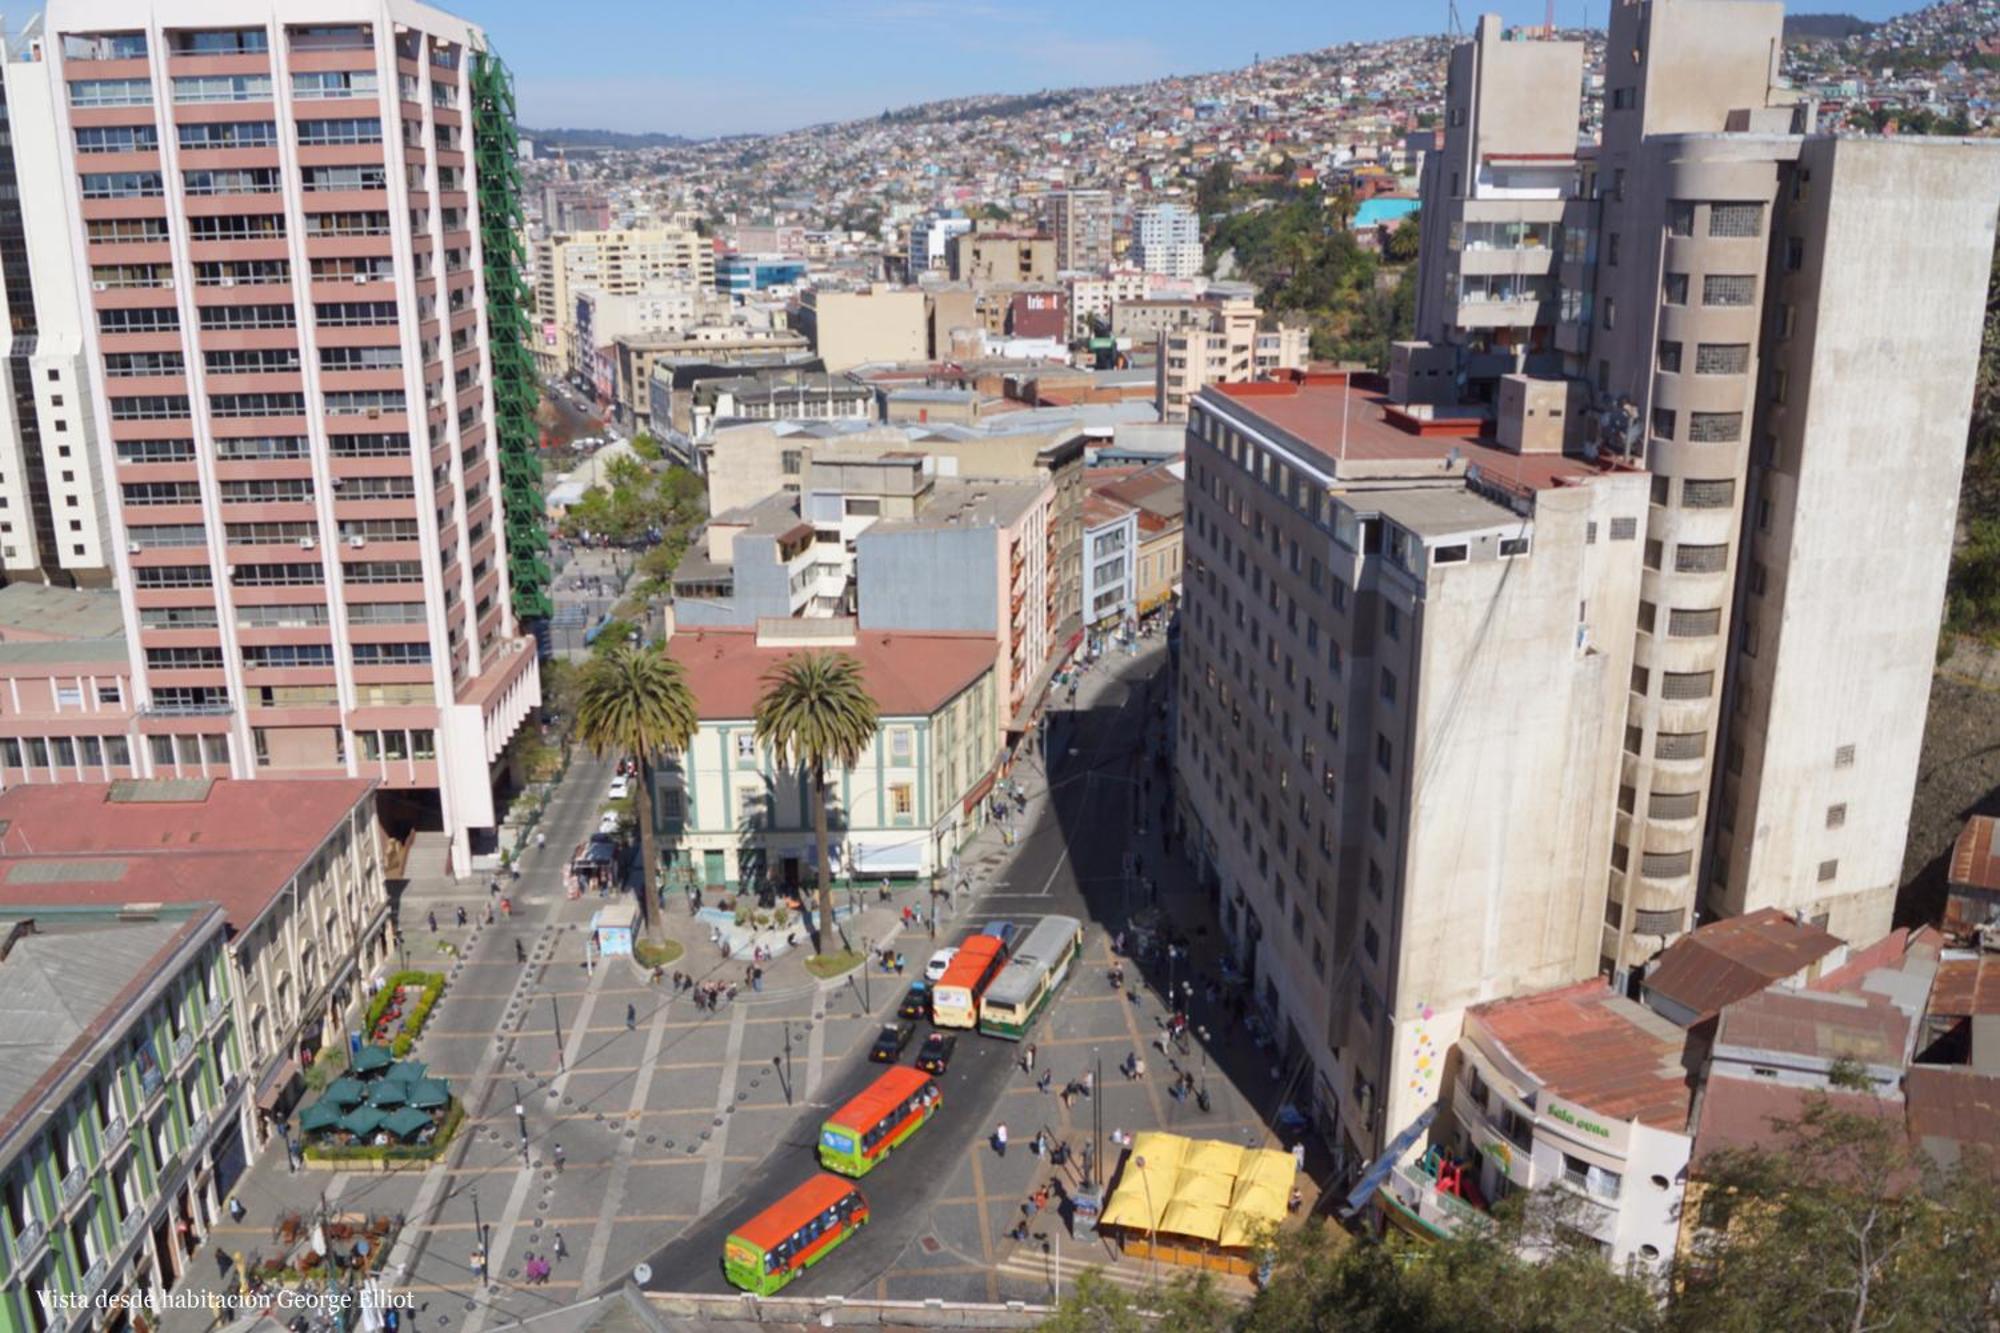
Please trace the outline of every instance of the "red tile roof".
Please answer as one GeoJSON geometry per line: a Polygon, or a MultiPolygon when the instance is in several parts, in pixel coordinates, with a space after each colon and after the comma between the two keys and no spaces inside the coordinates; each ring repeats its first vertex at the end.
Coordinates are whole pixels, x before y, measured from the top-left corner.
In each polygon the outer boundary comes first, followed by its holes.
{"type": "MultiPolygon", "coordinates": [[[[222,905],[231,928],[241,930],[253,922],[376,784],[359,779],[216,779],[201,799],[145,799],[167,789],[165,784],[77,783],[17,786],[0,793],[0,905],[11,907],[69,904],[112,905],[214,901],[222,905]],[[111,799],[119,790],[137,793],[138,799],[111,799]]],[[[183,793],[197,795],[201,784],[186,784],[183,793]]]]}
{"type": "Polygon", "coordinates": [[[1718,1013],[1722,1008],[1798,972],[1841,946],[1841,941],[1820,928],[1802,923],[1775,909],[1766,909],[1702,926],[1668,947],[1644,982],[1645,991],[1663,996],[1693,1011],[1697,1023],[1718,1013]]]}
{"type": "Polygon", "coordinates": [[[1969,819],[1954,844],[1948,881],[1952,885],[2000,891],[2000,857],[1995,856],[1994,835],[1997,821],[1992,816],[1976,815],[1969,819]]]}
{"type": "Polygon", "coordinates": [[[1595,980],[1532,996],[1480,1005],[1471,1011],[1479,1027],[1503,1047],[1507,1055],[1551,1093],[1609,1117],[1634,1120],[1662,1129],[1680,1131],[1686,1128],[1691,1096],[1681,1058],[1685,1037],[1675,1028],[1595,980]]]}
{"type": "Polygon", "coordinates": [[[754,628],[684,628],[667,641],[667,653],[682,664],[703,721],[752,718],[768,672],[799,652],[824,650],[844,653],[860,661],[863,680],[883,716],[927,716],[994,668],[999,647],[994,636],[971,633],[858,630],[851,644],[835,639],[823,645],[760,646],[754,628]]]}

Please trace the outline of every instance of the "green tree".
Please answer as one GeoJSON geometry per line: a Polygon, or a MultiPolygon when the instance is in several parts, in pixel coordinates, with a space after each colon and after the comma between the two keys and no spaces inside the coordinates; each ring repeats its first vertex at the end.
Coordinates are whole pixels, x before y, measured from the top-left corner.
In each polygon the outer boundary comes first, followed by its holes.
{"type": "Polygon", "coordinates": [[[1421,234],[1421,213],[1413,213],[1390,232],[1384,247],[1384,258],[1392,264],[1413,264],[1419,257],[1421,234]]]}
{"type": "Polygon", "coordinates": [[[1217,160],[1202,173],[1197,185],[1196,210],[1201,217],[1208,218],[1225,212],[1229,206],[1233,189],[1233,168],[1227,160],[1217,160]]]}
{"type": "Polygon", "coordinates": [[[657,938],[659,925],[652,884],[657,865],[654,785],[655,763],[669,750],[685,750],[699,728],[698,708],[680,663],[658,649],[624,644],[591,659],[580,674],[576,690],[576,734],[600,757],[613,752],[635,759],[643,798],[638,818],[642,867],[641,899],[650,934],[657,938]]]}
{"type": "Polygon", "coordinates": [[[817,945],[821,954],[829,951],[828,926],[834,923],[828,831],[827,768],[851,769],[874,738],[878,727],[878,707],[865,686],[860,662],[846,653],[806,652],[789,657],[767,672],[753,722],[758,741],[774,748],[788,765],[805,768],[811,777],[818,882],[817,945]]]}
{"type": "Polygon", "coordinates": [[[1697,1230],[1671,1314],[1673,1327],[1691,1333],[1744,1333],[1777,1328],[1804,1333],[1870,1333],[1874,1330],[1990,1330],[2000,1318],[2000,1200],[1990,1159],[1972,1152],[1948,1174],[1908,1136],[1899,1102],[1857,1111],[1822,1098],[1813,1100],[1796,1120],[1774,1120],[1772,1134],[1756,1148],[1720,1151],[1703,1165],[1700,1183],[1703,1228],[1697,1230]]]}

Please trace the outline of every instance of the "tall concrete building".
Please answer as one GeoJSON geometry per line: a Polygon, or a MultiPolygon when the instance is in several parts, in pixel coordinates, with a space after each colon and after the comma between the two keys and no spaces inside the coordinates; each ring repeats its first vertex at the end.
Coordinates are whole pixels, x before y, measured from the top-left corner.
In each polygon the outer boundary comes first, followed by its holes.
{"type": "Polygon", "coordinates": [[[1224,299],[1189,302],[1163,302],[1169,325],[1157,335],[1156,399],[1163,421],[1186,421],[1193,396],[1207,384],[1245,382],[1277,372],[1306,369],[1310,353],[1309,331],[1303,327],[1282,325],[1270,330],[1259,329],[1262,312],[1251,300],[1224,299]]]}
{"type": "Polygon", "coordinates": [[[974,227],[973,219],[958,215],[933,214],[911,222],[907,250],[908,277],[913,281],[927,271],[945,269],[948,263],[950,244],[953,238],[970,233],[974,227]]]}
{"type": "Polygon", "coordinates": [[[1199,217],[1192,209],[1180,204],[1165,202],[1145,206],[1135,210],[1132,220],[1132,260],[1141,270],[1173,278],[1190,279],[1200,274],[1204,260],[1199,217]]]}
{"type": "Polygon", "coordinates": [[[1606,971],[1625,976],[1702,918],[1776,906],[1848,938],[1873,939],[1887,931],[1900,871],[1942,601],[2000,187],[2000,154],[1991,145],[1928,139],[1843,140],[1814,132],[1813,108],[1779,80],[1782,6],[1757,0],[1622,0],[1611,9],[1602,144],[1577,144],[1569,130],[1578,55],[1572,44],[1508,40],[1490,16],[1452,59],[1444,149],[1426,161],[1421,345],[1397,353],[1434,402],[1504,397],[1512,371],[1565,380],[1573,447],[1605,447],[1643,463],[1653,475],[1630,695],[1603,959],[1606,971]]]}
{"type": "Polygon", "coordinates": [[[1114,257],[1114,208],[1111,193],[1103,189],[1068,189],[1052,193],[1048,198],[1048,225],[1056,240],[1056,263],[1061,270],[1099,272],[1110,268],[1114,257]]]}
{"type": "Polygon", "coordinates": [[[553,351],[557,364],[566,368],[596,349],[577,346],[576,296],[585,289],[616,297],[645,295],[674,296],[694,302],[714,291],[715,261],[712,243],[692,230],[675,227],[553,235],[539,242],[532,264],[537,316],[554,337],[553,351]]]}
{"type": "Polygon", "coordinates": [[[1272,1052],[1347,1162],[1374,1156],[1436,1097],[1441,1061],[1470,1005],[1590,977],[1596,966],[1621,756],[1620,729],[1639,595],[1647,478],[1635,469],[1597,464],[1526,440],[1518,453],[1483,441],[1483,416],[1427,417],[1335,374],[1206,387],[1196,396],[1187,429],[1187,497],[1177,760],[1185,843],[1210,891],[1272,1052]]]}
{"type": "MultiPolygon", "coordinates": [[[[4,311],[6,391],[0,394],[0,567],[8,580],[91,586],[108,585],[113,564],[106,541],[107,507],[103,472],[98,464],[96,424],[87,409],[88,372],[83,354],[84,304],[74,279],[75,259],[71,225],[56,191],[58,144],[50,82],[36,18],[16,44],[0,46],[0,89],[7,132],[0,146],[0,311],[4,311]]],[[[124,285],[121,275],[107,275],[105,285],[124,285]]]]}
{"type": "Polygon", "coordinates": [[[390,0],[221,15],[206,0],[56,0],[46,16],[57,151],[47,188],[63,197],[70,220],[101,466],[119,489],[109,517],[139,717],[138,775],[377,777],[385,823],[446,830],[460,871],[495,821],[490,767],[540,696],[535,652],[520,623],[546,612],[533,459],[534,431],[511,88],[479,29],[429,6],[390,0]]]}

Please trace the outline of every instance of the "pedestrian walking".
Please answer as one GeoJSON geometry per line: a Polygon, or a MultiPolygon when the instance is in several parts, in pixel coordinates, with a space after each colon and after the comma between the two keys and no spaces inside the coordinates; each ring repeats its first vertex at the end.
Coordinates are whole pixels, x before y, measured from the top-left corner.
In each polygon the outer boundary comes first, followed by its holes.
{"type": "Polygon", "coordinates": [[[217,1246],[214,1253],[218,1269],[218,1278],[226,1278],[232,1266],[230,1256],[224,1248],[217,1246]]]}
{"type": "MultiPolygon", "coordinates": [[[[559,1176],[563,1172],[566,1160],[565,1151],[560,1143],[555,1143],[552,1147],[552,1157],[554,1166],[559,1176]]],[[[561,1243],[558,1237],[558,1247],[561,1243]]]]}
{"type": "Polygon", "coordinates": [[[430,932],[434,934],[438,932],[438,924],[435,911],[432,910],[427,913],[427,919],[430,932]]]}
{"type": "Polygon", "coordinates": [[[628,1003],[626,1014],[626,1025],[629,1031],[636,1027],[636,1005],[628,1003]]]}
{"type": "MultiPolygon", "coordinates": [[[[1052,1079],[1052,1072],[1045,1071],[1037,1082],[1038,1091],[1043,1094],[1047,1094],[1050,1090],[1052,1079]]],[[[1067,1107],[1067,1097],[1064,1102],[1067,1107]]]]}
{"type": "Polygon", "coordinates": [[[553,1254],[558,1261],[568,1258],[568,1253],[562,1233],[558,1230],[553,1235],[553,1254]]]}
{"type": "Polygon", "coordinates": [[[1025,1048],[1024,1056],[1025,1062],[1025,1072],[1033,1073],[1037,1052],[1037,1046],[1033,1043],[1028,1043],[1025,1048]]]}
{"type": "Polygon", "coordinates": [[[1302,1140],[1292,1146],[1292,1155],[1296,1172],[1303,1174],[1305,1170],[1305,1148],[1302,1140]]]}
{"type": "Polygon", "coordinates": [[[232,1196],[227,1205],[232,1221],[240,1225],[244,1221],[246,1209],[240,1198],[232,1196]]]}
{"type": "Polygon", "coordinates": [[[459,905],[456,909],[456,924],[461,928],[467,925],[467,913],[464,905],[459,905]]]}
{"type": "Polygon", "coordinates": [[[1007,1125],[1003,1122],[997,1125],[993,1135],[993,1142],[998,1156],[1004,1158],[1008,1140],[1007,1125]]]}
{"type": "Polygon", "coordinates": [[[527,959],[524,943],[519,937],[514,938],[514,946],[518,963],[525,963],[527,959]]]}
{"type": "Polygon", "coordinates": [[[546,845],[546,832],[538,831],[535,836],[535,847],[538,852],[544,849],[546,845]]]}

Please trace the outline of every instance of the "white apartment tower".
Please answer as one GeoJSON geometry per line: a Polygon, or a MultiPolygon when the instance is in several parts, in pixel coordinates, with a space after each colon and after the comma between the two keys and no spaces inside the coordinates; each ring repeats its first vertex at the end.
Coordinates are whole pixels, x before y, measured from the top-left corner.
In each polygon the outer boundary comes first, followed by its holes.
{"type": "Polygon", "coordinates": [[[1199,217],[1194,211],[1181,204],[1167,202],[1148,205],[1135,210],[1132,221],[1133,261],[1144,271],[1174,278],[1191,279],[1202,273],[1203,253],[1199,217]]]}
{"type": "Polygon", "coordinates": [[[97,454],[97,426],[89,409],[88,374],[83,353],[84,303],[75,283],[72,229],[53,184],[59,178],[49,64],[43,58],[39,16],[16,42],[0,48],[0,97],[4,97],[6,140],[0,149],[0,311],[4,311],[6,387],[0,394],[0,567],[7,580],[98,586],[110,582],[112,561],[106,547],[107,501],[97,454]]]}
{"type": "Polygon", "coordinates": [[[304,0],[279,6],[232,0],[54,0],[46,17],[57,176],[42,183],[67,202],[102,470],[117,491],[108,516],[138,698],[141,775],[364,776],[382,781],[385,820],[446,829],[461,872],[494,817],[489,767],[540,696],[534,647],[517,626],[506,543],[515,489],[501,476],[519,396],[487,326],[519,306],[518,256],[506,253],[506,180],[479,178],[482,165],[513,158],[511,114],[492,111],[500,72],[480,30],[439,10],[402,0],[304,0]]]}

